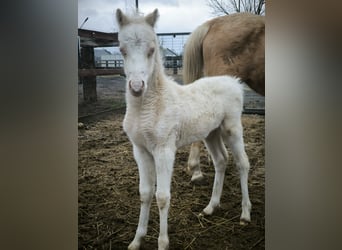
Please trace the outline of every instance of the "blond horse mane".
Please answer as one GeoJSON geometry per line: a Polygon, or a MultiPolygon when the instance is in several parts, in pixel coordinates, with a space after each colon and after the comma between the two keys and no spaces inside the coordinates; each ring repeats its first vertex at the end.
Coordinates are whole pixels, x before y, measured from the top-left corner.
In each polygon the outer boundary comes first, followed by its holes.
{"type": "Polygon", "coordinates": [[[202,47],[203,41],[205,37],[209,30],[210,26],[209,22],[206,22],[195,29],[191,34],[187,40],[184,51],[183,60],[183,80],[184,84],[190,83],[200,78],[203,74],[203,58],[202,47]]]}

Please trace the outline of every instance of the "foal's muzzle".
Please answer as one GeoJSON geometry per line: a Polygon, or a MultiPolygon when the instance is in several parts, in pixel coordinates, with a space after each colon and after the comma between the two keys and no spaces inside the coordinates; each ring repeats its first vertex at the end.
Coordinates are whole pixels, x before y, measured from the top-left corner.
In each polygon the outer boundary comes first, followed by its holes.
{"type": "Polygon", "coordinates": [[[133,96],[138,97],[142,95],[145,85],[145,84],[143,80],[139,81],[131,80],[129,82],[129,87],[130,91],[133,96]]]}

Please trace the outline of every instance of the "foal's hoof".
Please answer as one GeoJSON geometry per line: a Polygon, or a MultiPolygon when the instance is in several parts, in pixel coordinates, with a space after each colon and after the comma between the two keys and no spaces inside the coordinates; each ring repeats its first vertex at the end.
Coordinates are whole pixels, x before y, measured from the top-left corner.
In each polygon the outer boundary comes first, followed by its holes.
{"type": "Polygon", "coordinates": [[[139,241],[132,241],[128,247],[128,250],[139,250],[140,248],[141,243],[144,242],[144,238],[143,238],[139,241]]]}
{"type": "Polygon", "coordinates": [[[202,213],[204,216],[208,216],[212,215],[215,210],[215,209],[219,207],[219,205],[215,206],[211,206],[209,205],[204,209],[203,209],[202,213]]]}
{"type": "Polygon", "coordinates": [[[139,250],[140,248],[140,246],[138,245],[131,244],[128,246],[128,250],[139,250]]]}
{"type": "Polygon", "coordinates": [[[201,219],[205,217],[206,215],[203,211],[198,214],[198,218],[201,219]]]}
{"type": "Polygon", "coordinates": [[[250,224],[250,220],[249,220],[242,218],[240,220],[240,225],[245,226],[249,224],[250,224]]]}

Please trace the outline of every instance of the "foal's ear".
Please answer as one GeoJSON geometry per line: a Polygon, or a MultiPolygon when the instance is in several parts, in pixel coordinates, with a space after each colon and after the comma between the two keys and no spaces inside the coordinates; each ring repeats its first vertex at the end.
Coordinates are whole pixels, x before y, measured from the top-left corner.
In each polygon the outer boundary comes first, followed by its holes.
{"type": "Polygon", "coordinates": [[[121,28],[130,22],[129,21],[129,20],[127,16],[125,15],[124,14],[121,10],[121,9],[118,8],[116,11],[116,17],[117,23],[118,23],[120,28],[121,28]]]}
{"type": "Polygon", "coordinates": [[[155,9],[152,13],[148,14],[145,18],[145,20],[150,26],[154,27],[155,24],[159,16],[159,14],[158,9],[155,9]]]}

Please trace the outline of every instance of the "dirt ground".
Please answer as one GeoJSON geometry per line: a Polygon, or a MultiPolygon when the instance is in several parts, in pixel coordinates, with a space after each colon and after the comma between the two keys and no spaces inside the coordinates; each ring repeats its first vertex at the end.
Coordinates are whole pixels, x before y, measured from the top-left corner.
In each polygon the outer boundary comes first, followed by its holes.
{"type": "MultiPolygon", "coordinates": [[[[265,249],[265,204],[264,199],[265,195],[264,138],[264,116],[254,115],[243,115],[245,145],[251,166],[249,178],[250,197],[252,204],[251,223],[245,226],[239,225],[239,217],[241,213],[241,196],[239,178],[232,157],[230,157],[226,174],[221,201],[221,206],[213,215],[202,218],[198,215],[210,200],[214,176],[214,168],[203,145],[201,151],[201,167],[205,175],[205,180],[200,184],[194,184],[190,182],[190,176],[184,171],[187,161],[190,146],[179,149],[176,156],[171,191],[171,203],[168,222],[169,229],[170,249],[265,249]]],[[[108,112],[104,115],[84,120],[83,125],[79,127],[79,211],[79,228],[78,237],[79,249],[126,249],[134,236],[138,221],[140,205],[138,186],[139,180],[138,171],[133,157],[131,144],[122,129],[122,125],[125,109],[121,108],[108,112]]],[[[79,107],[80,116],[111,106],[117,107],[116,103],[122,102],[123,93],[119,91],[115,94],[118,98],[106,97],[106,93],[116,87],[105,87],[101,85],[98,89],[99,101],[97,105],[85,105],[80,100],[79,107]]],[[[157,243],[159,228],[159,216],[155,198],[152,204],[147,235],[141,249],[157,249],[157,243]]]]}

